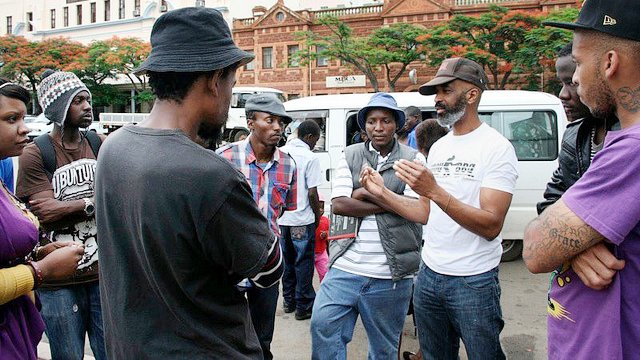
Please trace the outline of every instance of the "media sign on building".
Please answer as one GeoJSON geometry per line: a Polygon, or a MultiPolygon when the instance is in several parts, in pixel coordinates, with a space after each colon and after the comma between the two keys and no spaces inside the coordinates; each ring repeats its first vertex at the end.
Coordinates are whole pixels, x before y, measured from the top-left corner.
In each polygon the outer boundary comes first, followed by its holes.
{"type": "Polygon", "coordinates": [[[345,76],[330,76],[326,77],[326,87],[329,88],[354,87],[366,87],[366,75],[347,75],[345,76]]]}

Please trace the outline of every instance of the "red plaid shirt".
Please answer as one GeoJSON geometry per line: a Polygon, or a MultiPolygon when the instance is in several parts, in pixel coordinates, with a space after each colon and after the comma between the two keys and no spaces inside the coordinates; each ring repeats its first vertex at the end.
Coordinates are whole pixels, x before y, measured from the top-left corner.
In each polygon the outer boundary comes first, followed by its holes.
{"type": "Polygon", "coordinates": [[[230,162],[243,173],[252,190],[254,199],[262,213],[269,221],[274,234],[279,237],[280,231],[276,221],[284,211],[296,210],[297,206],[297,172],[294,160],[287,154],[276,148],[271,161],[264,164],[258,163],[248,138],[242,141],[226,145],[215,151],[230,162]]]}

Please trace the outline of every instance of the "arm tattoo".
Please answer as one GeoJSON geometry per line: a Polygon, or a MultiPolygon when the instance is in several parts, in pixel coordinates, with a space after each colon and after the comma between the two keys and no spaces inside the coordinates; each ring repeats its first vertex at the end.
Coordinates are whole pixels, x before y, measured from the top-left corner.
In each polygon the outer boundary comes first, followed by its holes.
{"type": "Polygon", "coordinates": [[[569,260],[604,239],[602,235],[580,219],[569,209],[565,207],[560,207],[556,205],[548,209],[537,219],[529,225],[538,229],[539,235],[537,241],[529,241],[525,252],[527,255],[526,261],[530,258],[534,258],[551,268],[556,267],[569,260]]]}

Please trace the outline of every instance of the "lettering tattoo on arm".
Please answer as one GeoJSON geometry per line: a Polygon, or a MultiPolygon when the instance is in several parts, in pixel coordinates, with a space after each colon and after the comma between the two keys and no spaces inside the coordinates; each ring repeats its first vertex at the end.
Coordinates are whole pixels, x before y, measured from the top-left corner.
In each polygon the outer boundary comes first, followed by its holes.
{"type": "Polygon", "coordinates": [[[604,237],[578,217],[560,200],[560,201],[550,207],[537,218],[529,224],[525,233],[525,248],[523,252],[523,258],[526,263],[535,263],[534,267],[542,272],[547,272],[551,271],[565,262],[570,260],[583,251],[604,240],[604,237]]]}

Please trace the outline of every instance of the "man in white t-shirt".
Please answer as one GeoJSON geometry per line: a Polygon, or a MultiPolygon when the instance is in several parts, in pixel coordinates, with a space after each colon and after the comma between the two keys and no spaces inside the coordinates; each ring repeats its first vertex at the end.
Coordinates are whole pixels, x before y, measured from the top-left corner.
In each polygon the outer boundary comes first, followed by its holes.
{"type": "Polygon", "coordinates": [[[314,120],[308,120],[301,123],[297,128],[297,136],[280,149],[291,156],[296,163],[298,184],[297,191],[297,209],[292,211],[285,211],[278,221],[281,232],[280,242],[283,250],[283,257],[285,266],[282,281],[284,302],[283,307],[285,313],[295,312],[295,320],[304,320],[310,318],[315,295],[312,283],[314,268],[315,231],[321,215],[317,187],[322,184],[323,180],[319,158],[311,151],[315,146],[320,136],[320,127],[314,120]]]}
{"type": "Polygon", "coordinates": [[[517,177],[517,160],[513,146],[502,135],[480,120],[477,111],[482,92],[486,90],[487,78],[481,66],[473,61],[463,58],[451,58],[443,62],[434,79],[419,88],[422,95],[435,95],[438,123],[451,127],[452,131],[433,145],[427,161],[428,169],[419,163],[400,160],[394,167],[399,178],[410,186],[420,196],[420,200],[400,199],[381,186],[379,177],[371,170],[362,177],[366,189],[380,198],[383,206],[388,206],[402,216],[418,221],[428,216],[422,256],[423,263],[417,278],[414,293],[414,303],[420,346],[425,358],[457,359],[461,339],[470,358],[505,359],[498,337],[504,325],[501,314],[498,269],[502,251],[500,234],[512,197],[517,177]]]}

